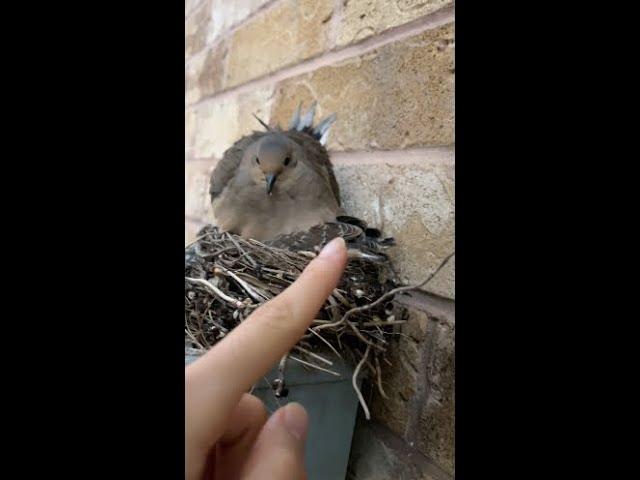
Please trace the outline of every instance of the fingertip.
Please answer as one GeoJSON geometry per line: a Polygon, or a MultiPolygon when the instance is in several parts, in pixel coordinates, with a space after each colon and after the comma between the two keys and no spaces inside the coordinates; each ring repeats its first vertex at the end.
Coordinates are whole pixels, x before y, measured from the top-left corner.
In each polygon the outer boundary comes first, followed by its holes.
{"type": "Polygon", "coordinates": [[[286,405],[283,409],[282,416],[282,420],[287,430],[299,440],[303,441],[306,439],[309,422],[309,418],[305,408],[300,403],[292,402],[286,405]]]}
{"type": "Polygon", "coordinates": [[[325,246],[321,251],[317,258],[324,260],[329,260],[343,263],[346,262],[347,254],[346,244],[345,240],[341,237],[336,237],[327,244],[325,246]]]}

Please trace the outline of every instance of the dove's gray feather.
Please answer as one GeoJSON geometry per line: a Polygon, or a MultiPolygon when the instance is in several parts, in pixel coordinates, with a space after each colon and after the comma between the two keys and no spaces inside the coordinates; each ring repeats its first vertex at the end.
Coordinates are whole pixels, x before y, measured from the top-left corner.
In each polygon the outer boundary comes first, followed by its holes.
{"type": "Polygon", "coordinates": [[[313,128],[313,132],[317,137],[321,137],[330,129],[331,125],[336,121],[337,115],[333,113],[321,121],[318,125],[313,128]]]}
{"type": "Polygon", "coordinates": [[[302,117],[297,126],[295,130],[301,131],[307,128],[311,127],[315,114],[316,107],[318,102],[314,102],[309,109],[306,114],[302,117]]]}
{"type": "Polygon", "coordinates": [[[291,131],[293,129],[297,129],[298,124],[300,123],[301,107],[302,103],[299,103],[297,108],[294,113],[288,127],[291,131]]]}

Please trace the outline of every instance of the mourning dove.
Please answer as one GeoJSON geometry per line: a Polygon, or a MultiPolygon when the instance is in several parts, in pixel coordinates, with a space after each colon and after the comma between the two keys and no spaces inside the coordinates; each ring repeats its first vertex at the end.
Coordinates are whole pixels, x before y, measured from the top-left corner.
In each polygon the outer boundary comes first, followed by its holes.
{"type": "Polygon", "coordinates": [[[373,252],[392,243],[392,239],[381,240],[379,231],[368,228],[363,221],[347,215],[341,205],[339,187],[325,146],[330,128],[336,118],[335,114],[329,116],[314,127],[315,102],[306,114],[300,115],[300,105],[293,116],[288,130],[273,129],[258,119],[267,130],[253,133],[242,138],[226,151],[211,175],[210,192],[214,215],[218,228],[248,238],[252,238],[276,247],[297,250],[315,250],[337,236],[343,237],[347,242],[369,248],[373,252]]]}

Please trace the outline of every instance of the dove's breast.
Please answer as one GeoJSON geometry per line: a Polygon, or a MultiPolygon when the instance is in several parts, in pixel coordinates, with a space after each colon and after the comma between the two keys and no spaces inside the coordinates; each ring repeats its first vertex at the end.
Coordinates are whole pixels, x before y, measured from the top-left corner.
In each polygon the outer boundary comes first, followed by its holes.
{"type": "Polygon", "coordinates": [[[296,195],[289,192],[275,191],[273,195],[266,195],[262,185],[258,186],[235,190],[226,188],[212,203],[215,222],[223,230],[238,234],[246,238],[253,238],[260,241],[270,240],[279,236],[307,230],[316,225],[332,221],[343,212],[338,205],[331,191],[321,192],[317,195],[296,195]]]}

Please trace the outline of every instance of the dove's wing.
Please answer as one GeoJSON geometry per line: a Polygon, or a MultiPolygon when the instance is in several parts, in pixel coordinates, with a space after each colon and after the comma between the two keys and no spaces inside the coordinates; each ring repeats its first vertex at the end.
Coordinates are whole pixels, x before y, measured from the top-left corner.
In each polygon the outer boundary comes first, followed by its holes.
{"type": "Polygon", "coordinates": [[[269,132],[254,132],[253,134],[243,137],[228,149],[225,152],[222,159],[218,162],[211,176],[209,191],[212,201],[216,199],[222,192],[229,182],[234,176],[243,157],[245,149],[255,141],[269,132]]]}
{"type": "Polygon", "coordinates": [[[285,132],[287,136],[302,146],[305,150],[305,159],[310,166],[327,179],[339,206],[341,205],[339,188],[327,150],[318,141],[312,134],[302,131],[290,130],[285,132]]]}
{"type": "Polygon", "coordinates": [[[314,226],[306,231],[283,235],[281,235],[270,241],[265,243],[273,247],[295,251],[313,251],[317,248],[321,248],[331,240],[337,237],[343,237],[345,241],[350,242],[358,238],[363,234],[363,230],[359,226],[337,222],[332,222],[314,226]]]}
{"type": "Polygon", "coordinates": [[[292,251],[310,251],[319,250],[331,240],[337,237],[343,237],[347,244],[350,258],[360,258],[371,261],[386,261],[387,257],[383,252],[387,248],[395,244],[394,238],[381,238],[379,230],[367,227],[366,223],[354,217],[341,216],[334,222],[329,222],[312,227],[308,230],[280,236],[266,243],[271,246],[292,251]]]}

